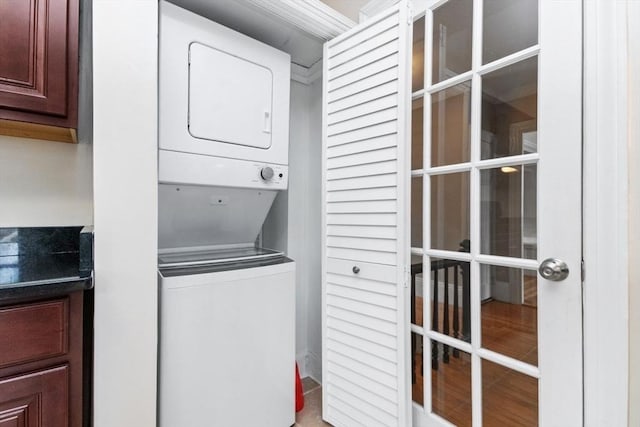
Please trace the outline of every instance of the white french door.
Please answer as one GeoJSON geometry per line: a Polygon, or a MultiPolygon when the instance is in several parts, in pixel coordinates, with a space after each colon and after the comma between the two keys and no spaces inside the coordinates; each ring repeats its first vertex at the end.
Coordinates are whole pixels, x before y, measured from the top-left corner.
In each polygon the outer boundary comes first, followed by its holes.
{"type": "Polygon", "coordinates": [[[413,28],[413,67],[411,225],[412,279],[411,321],[413,424],[419,426],[582,426],[581,216],[581,73],[581,1],[533,0],[442,0],[429,2],[413,28]]]}

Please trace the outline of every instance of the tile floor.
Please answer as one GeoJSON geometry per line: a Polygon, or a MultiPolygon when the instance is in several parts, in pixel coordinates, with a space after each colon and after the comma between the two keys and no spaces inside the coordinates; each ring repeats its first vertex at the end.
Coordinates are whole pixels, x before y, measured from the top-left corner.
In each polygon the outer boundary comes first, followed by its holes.
{"type": "Polygon", "coordinates": [[[323,421],[321,416],[322,410],[322,389],[320,384],[319,384],[309,377],[302,379],[304,395],[304,407],[302,411],[296,414],[296,422],[295,427],[331,427],[331,425],[323,421]]]}

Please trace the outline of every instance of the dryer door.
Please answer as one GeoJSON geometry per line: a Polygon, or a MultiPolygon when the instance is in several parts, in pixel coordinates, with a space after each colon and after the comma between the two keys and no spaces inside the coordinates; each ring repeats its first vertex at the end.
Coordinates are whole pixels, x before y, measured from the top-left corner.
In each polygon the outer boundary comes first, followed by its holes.
{"type": "Polygon", "coordinates": [[[195,42],[189,48],[189,133],[196,138],[264,149],[271,147],[271,123],[273,96],[273,74],[268,68],[232,54],[195,42]]]}

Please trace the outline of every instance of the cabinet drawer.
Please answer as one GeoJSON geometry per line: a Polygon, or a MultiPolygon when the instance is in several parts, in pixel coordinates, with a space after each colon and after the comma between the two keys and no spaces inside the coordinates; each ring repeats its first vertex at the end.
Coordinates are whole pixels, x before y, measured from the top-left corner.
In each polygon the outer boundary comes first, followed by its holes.
{"type": "Polygon", "coordinates": [[[0,308],[0,367],[1,368],[21,363],[62,355],[66,353],[68,348],[68,314],[69,307],[68,298],[58,300],[29,304],[4,307],[0,308]]]}

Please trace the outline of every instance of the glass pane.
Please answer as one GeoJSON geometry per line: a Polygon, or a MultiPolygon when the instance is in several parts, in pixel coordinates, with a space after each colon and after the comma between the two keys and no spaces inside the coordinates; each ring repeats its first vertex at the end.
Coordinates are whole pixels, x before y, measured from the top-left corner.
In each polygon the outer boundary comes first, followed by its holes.
{"type": "Polygon", "coordinates": [[[418,98],[412,102],[412,122],[411,126],[412,130],[412,137],[411,158],[412,156],[411,166],[412,170],[423,169],[423,116],[424,112],[423,107],[423,98],[418,98]]]}
{"type": "Polygon", "coordinates": [[[470,70],[471,69],[472,47],[472,0],[451,0],[433,11],[433,54],[432,83],[434,84],[470,70]]]}
{"type": "Polygon", "coordinates": [[[412,332],[411,335],[412,357],[412,364],[413,368],[412,373],[412,400],[420,405],[424,405],[424,400],[423,355],[423,337],[420,335],[412,332]]]}
{"type": "Polygon", "coordinates": [[[423,326],[423,291],[424,287],[423,280],[423,265],[422,256],[412,255],[411,258],[411,299],[412,303],[411,308],[411,323],[419,326],[423,326]]]}
{"type": "Polygon", "coordinates": [[[417,177],[412,177],[411,184],[411,246],[414,247],[421,248],[423,243],[423,179],[422,175],[417,177]]]}
{"type": "Polygon", "coordinates": [[[480,219],[481,245],[481,253],[486,254],[531,259],[537,259],[537,166],[534,164],[509,166],[481,171],[481,215],[480,219]]]}
{"type": "Polygon", "coordinates": [[[482,159],[495,158],[537,152],[537,72],[538,62],[536,56],[493,72],[483,77],[482,82],[482,120],[481,153],[482,159]]]}
{"type": "Polygon", "coordinates": [[[538,425],[538,383],[536,379],[483,359],[482,364],[482,399],[483,427],[498,427],[511,426],[534,427],[538,425]]]}
{"type": "MultiPolygon", "coordinates": [[[[430,292],[431,314],[431,329],[438,332],[471,343],[470,278],[470,263],[447,259],[432,259],[430,265],[430,273],[431,281],[430,292]]],[[[454,350],[443,344],[441,359],[447,364],[454,350]]]]}
{"type": "Polygon", "coordinates": [[[425,47],[424,43],[425,35],[425,17],[423,17],[414,22],[413,31],[413,44],[412,67],[412,91],[414,92],[424,88],[424,53],[425,47]]]}
{"type": "Polygon", "coordinates": [[[431,97],[432,106],[431,111],[432,118],[431,123],[431,166],[438,166],[468,162],[470,158],[470,133],[471,81],[434,93],[431,97]]]}
{"type": "Polygon", "coordinates": [[[456,251],[461,248],[462,242],[469,239],[469,172],[456,173],[431,176],[431,248],[456,251]]]}
{"type": "Polygon", "coordinates": [[[483,0],[483,64],[488,63],[537,44],[538,40],[538,0],[483,0]]]}
{"type": "MultiPolygon", "coordinates": [[[[471,356],[467,353],[460,351],[457,356],[450,359],[449,363],[440,363],[436,366],[432,366],[432,409],[434,413],[454,424],[459,427],[471,426],[471,356]]],[[[443,344],[433,341],[431,346],[436,346],[440,352],[443,344]]]]}
{"type": "Polygon", "coordinates": [[[481,308],[482,345],[483,347],[536,366],[538,362],[537,307],[537,271],[486,265],[481,265],[481,293],[483,301],[481,308]]]}

